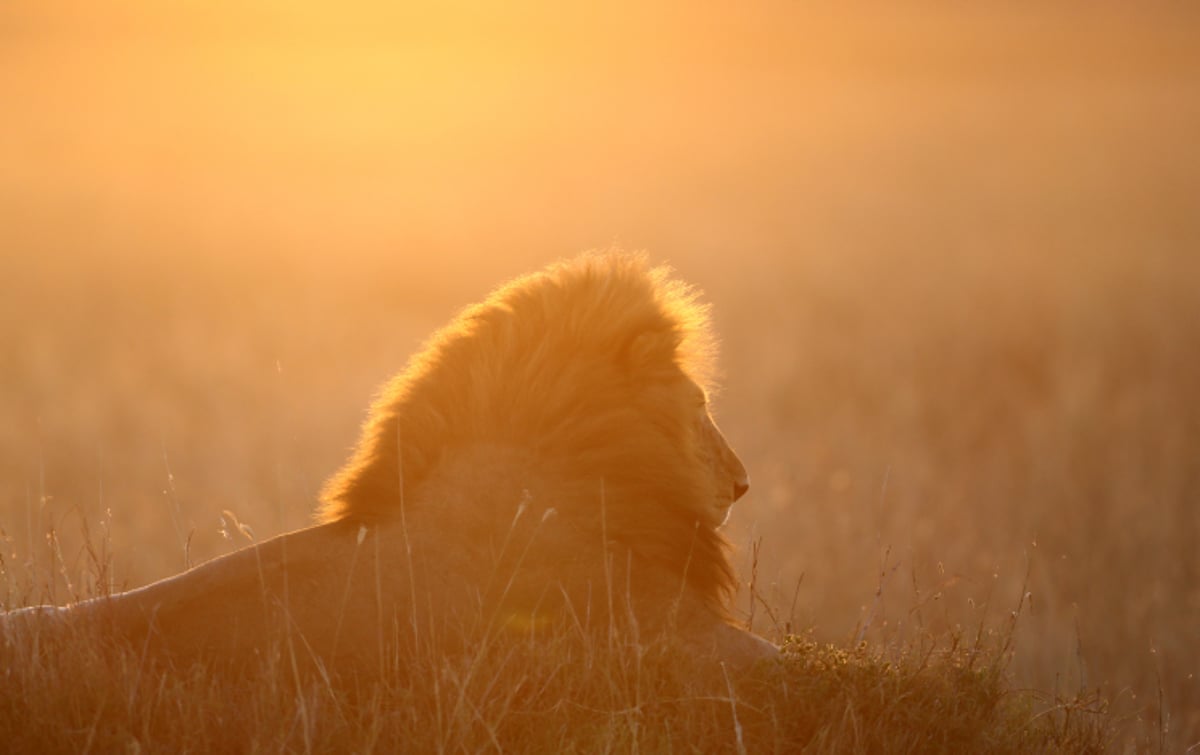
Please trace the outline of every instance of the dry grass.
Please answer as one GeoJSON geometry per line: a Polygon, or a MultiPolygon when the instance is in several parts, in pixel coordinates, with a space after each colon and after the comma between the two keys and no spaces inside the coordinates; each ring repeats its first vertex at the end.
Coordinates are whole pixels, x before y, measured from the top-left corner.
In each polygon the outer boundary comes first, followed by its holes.
{"type": "Polygon", "coordinates": [[[788,636],[781,659],[736,671],[690,656],[669,642],[583,641],[569,634],[490,635],[457,645],[463,652],[399,652],[372,674],[354,679],[295,661],[300,637],[264,638],[257,666],[233,670],[219,663],[175,668],[132,647],[114,646],[90,627],[74,626],[63,634],[40,625],[0,626],[4,690],[0,697],[0,738],[12,752],[373,752],[377,751],[458,752],[506,751],[529,752],[905,752],[1100,752],[1113,740],[1113,726],[1104,701],[1094,694],[1057,700],[1013,689],[1008,671],[1017,612],[1005,631],[978,630],[972,637],[923,635],[910,646],[883,651],[864,642],[846,649],[820,643],[807,636],[788,636]]]}

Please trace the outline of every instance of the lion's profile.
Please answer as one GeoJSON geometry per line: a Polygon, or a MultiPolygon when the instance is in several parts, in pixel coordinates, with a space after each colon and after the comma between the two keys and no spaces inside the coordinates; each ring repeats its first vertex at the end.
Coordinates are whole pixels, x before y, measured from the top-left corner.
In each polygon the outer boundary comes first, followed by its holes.
{"type": "Polygon", "coordinates": [[[706,406],[714,351],[707,313],[691,289],[636,255],[611,252],[585,255],[513,281],[462,313],[433,337],[376,399],[354,454],[324,488],[317,526],[290,533],[137,590],[77,605],[62,615],[90,615],[113,624],[121,635],[152,641],[176,658],[243,657],[273,631],[293,632],[310,655],[327,665],[377,665],[386,641],[400,648],[445,645],[447,631],[531,630],[552,625],[575,631],[621,623],[643,634],[681,631],[726,659],[744,661],[773,652],[771,645],[729,625],[727,603],[736,583],[719,525],[748,485],[744,469],[711,420],[706,406]]]}

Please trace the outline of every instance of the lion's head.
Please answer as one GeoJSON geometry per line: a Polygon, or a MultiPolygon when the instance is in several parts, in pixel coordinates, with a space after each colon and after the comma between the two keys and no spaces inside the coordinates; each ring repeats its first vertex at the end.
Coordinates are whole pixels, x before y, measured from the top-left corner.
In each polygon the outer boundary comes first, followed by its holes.
{"type": "Polygon", "coordinates": [[[640,556],[682,574],[710,607],[721,614],[735,583],[725,540],[718,531],[732,505],[749,487],[745,469],[712,421],[708,407],[714,351],[707,311],[692,288],[670,278],[668,268],[650,268],[642,256],[612,252],[588,254],[507,283],[438,332],[376,399],[353,456],[325,485],[319,517],[323,521],[383,522],[398,516],[403,502],[418,500],[421,487],[455,450],[483,444],[521,449],[577,489],[568,499],[585,503],[568,513],[574,520],[598,522],[603,512],[605,531],[640,556]]]}

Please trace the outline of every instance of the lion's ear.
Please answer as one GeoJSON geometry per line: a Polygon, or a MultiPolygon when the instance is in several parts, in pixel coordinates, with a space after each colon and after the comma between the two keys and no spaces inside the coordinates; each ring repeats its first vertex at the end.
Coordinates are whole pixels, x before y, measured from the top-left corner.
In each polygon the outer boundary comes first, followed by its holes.
{"type": "Polygon", "coordinates": [[[680,342],[678,334],[669,329],[644,331],[630,338],[621,353],[621,362],[633,372],[651,370],[674,364],[676,352],[680,342]]]}

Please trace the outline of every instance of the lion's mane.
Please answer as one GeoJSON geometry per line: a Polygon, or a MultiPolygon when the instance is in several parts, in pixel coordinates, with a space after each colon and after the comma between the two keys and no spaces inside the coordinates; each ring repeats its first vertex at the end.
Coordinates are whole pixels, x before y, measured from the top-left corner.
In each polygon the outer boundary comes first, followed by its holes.
{"type": "Polygon", "coordinates": [[[396,519],[405,505],[438,505],[421,494],[421,488],[457,450],[481,445],[520,449],[564,482],[566,515],[627,546],[636,556],[682,576],[708,606],[722,616],[735,583],[725,538],[697,513],[698,502],[711,500],[711,475],[697,449],[694,384],[709,389],[714,352],[707,309],[689,286],[671,278],[668,268],[651,268],[640,254],[591,253],[514,280],[496,290],[484,302],[467,308],[436,334],[375,399],[352,458],[326,483],[318,516],[323,522],[356,521],[367,524],[396,519]]]}

